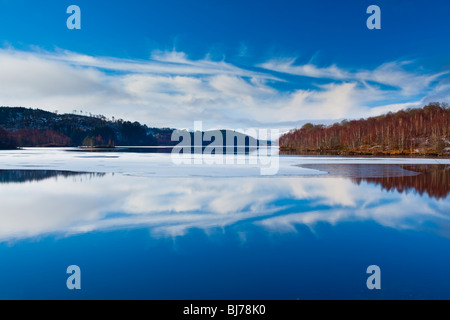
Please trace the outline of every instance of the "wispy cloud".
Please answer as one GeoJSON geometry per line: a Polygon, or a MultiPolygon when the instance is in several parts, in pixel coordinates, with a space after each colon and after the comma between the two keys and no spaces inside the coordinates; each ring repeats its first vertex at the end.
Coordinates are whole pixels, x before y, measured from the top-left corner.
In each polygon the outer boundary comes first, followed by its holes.
{"type": "Polygon", "coordinates": [[[295,65],[296,58],[287,59],[283,58],[284,59],[276,59],[268,61],[259,65],[259,67],[269,70],[284,73],[315,78],[325,78],[338,80],[351,79],[350,73],[340,69],[336,65],[332,65],[328,67],[318,67],[313,64],[295,65]]]}
{"type": "Polygon", "coordinates": [[[186,53],[175,51],[155,51],[145,60],[122,59],[110,57],[98,57],[61,50],[50,52],[37,49],[25,51],[9,48],[0,50],[0,105],[36,107],[63,112],[71,112],[76,109],[139,121],[152,126],[164,126],[190,128],[195,120],[203,120],[205,128],[219,128],[275,127],[284,130],[310,120],[325,121],[334,119],[363,117],[410,106],[417,106],[428,99],[449,100],[450,92],[444,73],[427,73],[411,70],[412,62],[388,62],[372,70],[348,70],[335,65],[321,67],[314,64],[296,65],[293,59],[273,59],[258,66],[240,67],[225,61],[214,61],[207,57],[199,60],[191,60],[186,53]],[[309,84],[299,87],[285,75],[310,78],[309,84]],[[280,89],[282,83],[292,85],[289,89],[280,89]],[[314,79],[321,79],[320,86],[314,79]]]}
{"type": "Polygon", "coordinates": [[[450,73],[450,71],[431,74],[426,74],[415,72],[406,71],[404,67],[414,63],[411,61],[402,61],[388,62],[381,65],[373,70],[345,70],[335,65],[324,67],[319,67],[311,63],[300,65],[295,64],[296,59],[274,59],[259,65],[259,67],[269,70],[288,74],[314,78],[318,78],[331,80],[354,81],[361,82],[367,85],[367,82],[372,82],[383,85],[390,86],[399,90],[402,95],[406,96],[417,93],[421,93],[425,90],[429,88],[430,84],[442,76],[450,73]]]}
{"type": "Polygon", "coordinates": [[[122,59],[107,57],[94,57],[67,51],[60,51],[56,53],[44,53],[40,55],[43,58],[57,61],[61,61],[74,66],[92,67],[100,69],[136,73],[144,73],[168,75],[207,75],[224,74],[245,77],[258,77],[268,79],[277,80],[274,76],[264,73],[254,72],[237,67],[224,61],[212,61],[207,57],[201,60],[189,60],[186,54],[182,52],[172,51],[156,51],[151,54],[149,60],[138,60],[122,59]]]}

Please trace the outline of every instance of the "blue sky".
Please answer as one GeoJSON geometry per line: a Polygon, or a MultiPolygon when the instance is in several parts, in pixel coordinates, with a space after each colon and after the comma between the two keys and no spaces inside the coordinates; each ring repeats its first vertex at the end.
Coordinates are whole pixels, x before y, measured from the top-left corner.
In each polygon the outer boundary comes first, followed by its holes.
{"type": "Polygon", "coordinates": [[[399,0],[303,1],[299,0],[271,1],[174,0],[162,1],[87,1],[83,0],[61,1],[0,0],[0,105],[35,107],[62,112],[77,110],[143,122],[149,125],[192,128],[194,121],[202,120],[205,128],[241,128],[260,127],[286,129],[300,126],[307,121],[326,123],[345,118],[360,118],[408,107],[419,107],[430,101],[450,101],[450,26],[448,22],[450,5],[447,1],[399,0]],[[366,8],[373,3],[381,7],[381,30],[368,30],[366,8]],[[73,3],[81,8],[81,30],[68,30],[66,8],[73,3]]]}

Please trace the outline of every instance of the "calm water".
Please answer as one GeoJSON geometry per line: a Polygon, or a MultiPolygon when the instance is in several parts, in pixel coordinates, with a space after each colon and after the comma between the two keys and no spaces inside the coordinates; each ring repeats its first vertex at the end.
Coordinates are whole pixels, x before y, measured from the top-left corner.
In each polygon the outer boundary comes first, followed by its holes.
{"type": "Polygon", "coordinates": [[[35,169],[31,170],[15,169],[0,170],[0,299],[7,299],[117,299],[431,299],[450,299],[450,232],[449,165],[422,165],[416,166],[351,164],[331,166],[323,164],[312,168],[327,171],[330,175],[292,176],[204,177],[200,176],[166,177],[121,173],[87,173],[62,170],[35,169]],[[66,288],[66,267],[74,264],[80,266],[82,289],[71,291],[66,288]],[[367,290],[367,266],[375,264],[381,268],[381,290],[367,290]]]}

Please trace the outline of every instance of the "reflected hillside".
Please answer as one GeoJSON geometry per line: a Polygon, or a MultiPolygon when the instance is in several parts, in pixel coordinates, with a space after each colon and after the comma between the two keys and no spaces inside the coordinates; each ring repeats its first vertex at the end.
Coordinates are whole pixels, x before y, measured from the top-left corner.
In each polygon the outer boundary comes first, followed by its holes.
{"type": "Polygon", "coordinates": [[[430,164],[403,165],[389,164],[312,164],[308,165],[301,165],[301,167],[324,171],[328,172],[330,175],[350,178],[354,182],[359,185],[363,181],[378,185],[384,190],[390,191],[395,190],[400,193],[409,192],[415,192],[421,195],[426,194],[431,197],[438,199],[443,199],[447,197],[450,192],[450,165],[430,164]]]}
{"type": "Polygon", "coordinates": [[[65,178],[79,176],[85,176],[90,178],[97,177],[101,177],[105,175],[104,173],[98,173],[76,172],[67,171],[49,170],[0,170],[0,183],[15,183],[36,182],[52,178],[62,177],[65,178]]]}
{"type": "Polygon", "coordinates": [[[361,181],[365,181],[379,185],[385,190],[390,191],[395,190],[401,193],[414,191],[421,195],[426,194],[430,197],[438,199],[445,199],[450,192],[450,165],[402,165],[401,167],[406,170],[420,173],[416,176],[407,175],[391,177],[381,177],[375,178],[371,177],[363,178],[352,178],[358,185],[361,181]]]}

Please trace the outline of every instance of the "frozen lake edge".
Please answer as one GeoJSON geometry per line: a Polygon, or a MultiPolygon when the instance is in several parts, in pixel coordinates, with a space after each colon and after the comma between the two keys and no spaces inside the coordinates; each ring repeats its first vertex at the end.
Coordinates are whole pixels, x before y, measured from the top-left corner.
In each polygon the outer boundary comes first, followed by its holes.
{"type": "Polygon", "coordinates": [[[324,156],[311,156],[273,155],[263,158],[264,162],[256,155],[229,156],[230,164],[226,163],[226,157],[223,164],[209,164],[199,155],[191,155],[189,163],[176,164],[171,157],[171,153],[144,153],[70,152],[75,148],[25,148],[21,150],[8,150],[0,151],[0,170],[55,170],[81,172],[115,173],[128,175],[150,177],[253,177],[262,176],[271,177],[294,176],[327,175],[326,165],[365,165],[379,165],[383,164],[400,165],[450,164],[450,159],[426,158],[391,158],[324,156]],[[276,174],[262,175],[262,169],[270,166],[277,167],[276,174]],[[244,164],[238,164],[238,158],[244,164]]]}

